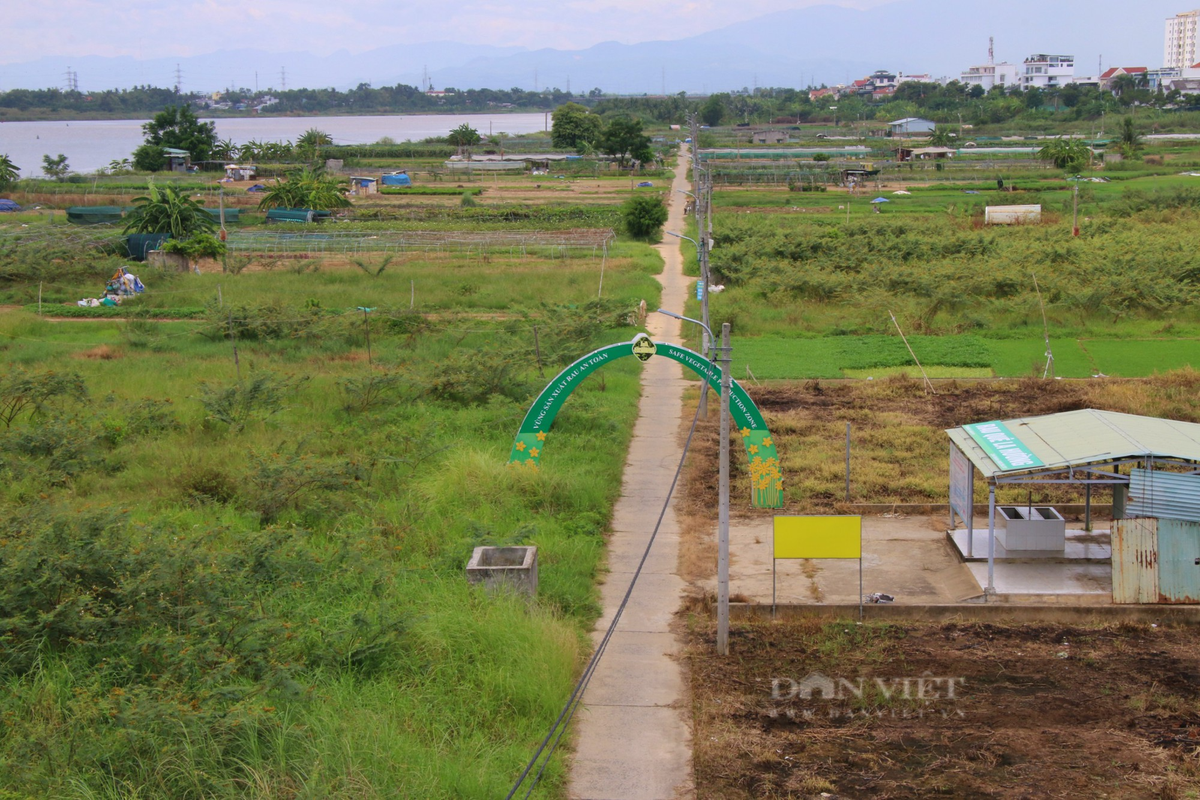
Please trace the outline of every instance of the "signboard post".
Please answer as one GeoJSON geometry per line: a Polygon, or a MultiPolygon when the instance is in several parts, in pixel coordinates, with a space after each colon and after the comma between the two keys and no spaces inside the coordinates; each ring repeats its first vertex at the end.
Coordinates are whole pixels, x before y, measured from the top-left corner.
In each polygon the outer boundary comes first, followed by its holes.
{"type": "Polygon", "coordinates": [[[774,619],[776,607],[776,575],[775,562],[780,559],[857,559],[859,563],[859,594],[860,620],[863,616],[862,541],[861,516],[775,516],[774,521],[772,543],[772,615],[774,619]]]}

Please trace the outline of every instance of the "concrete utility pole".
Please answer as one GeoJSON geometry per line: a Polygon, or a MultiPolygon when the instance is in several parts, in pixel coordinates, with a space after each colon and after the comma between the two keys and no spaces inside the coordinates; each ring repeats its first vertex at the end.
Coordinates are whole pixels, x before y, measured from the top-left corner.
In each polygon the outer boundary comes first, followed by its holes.
{"type": "Polygon", "coordinates": [[[719,655],[727,655],[729,647],[729,521],[730,514],[729,495],[729,455],[730,421],[729,406],[731,382],[731,367],[730,324],[725,322],[722,326],[721,345],[718,349],[718,364],[721,370],[719,503],[718,560],[718,615],[717,650],[719,655]]]}
{"type": "MultiPolygon", "coordinates": [[[[711,191],[707,170],[701,167],[698,149],[698,125],[697,118],[694,114],[690,119],[692,146],[692,160],[695,213],[699,238],[698,251],[698,258],[700,269],[702,320],[707,328],[711,328],[709,313],[708,289],[711,282],[709,271],[709,252],[712,240],[711,191]]],[[[703,341],[702,353],[708,357],[710,344],[706,335],[703,341]]]]}

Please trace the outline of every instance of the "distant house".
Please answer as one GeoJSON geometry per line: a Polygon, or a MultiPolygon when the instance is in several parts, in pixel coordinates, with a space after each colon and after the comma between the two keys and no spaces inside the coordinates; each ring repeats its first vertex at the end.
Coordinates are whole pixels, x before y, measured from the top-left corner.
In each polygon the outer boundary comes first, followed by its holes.
{"type": "Polygon", "coordinates": [[[1143,80],[1147,79],[1148,67],[1114,67],[1105,71],[1100,77],[1100,88],[1105,91],[1112,91],[1113,86],[1118,78],[1122,76],[1130,76],[1136,79],[1143,80]]]}
{"type": "Polygon", "coordinates": [[[229,164],[225,166],[226,179],[233,181],[243,181],[254,180],[256,177],[256,167],[253,165],[245,164],[241,165],[235,164],[229,164]]]}
{"type": "Polygon", "coordinates": [[[1168,91],[1178,91],[1183,94],[1200,94],[1200,78],[1177,78],[1168,82],[1164,87],[1168,91]]]}
{"type": "Polygon", "coordinates": [[[970,86],[979,86],[986,92],[997,86],[1004,88],[1020,85],[1021,79],[1021,69],[1015,65],[1005,62],[971,66],[960,75],[960,82],[970,86]]]}
{"type": "Polygon", "coordinates": [[[785,131],[771,130],[765,130],[761,131],[757,131],[752,134],[752,141],[756,144],[785,144],[788,140],[788,136],[785,131]]]}
{"type": "Polygon", "coordinates": [[[377,179],[372,177],[354,177],[350,177],[351,195],[360,196],[374,194],[378,191],[377,179]]]}
{"type": "Polygon", "coordinates": [[[898,149],[898,160],[902,162],[914,161],[933,160],[953,158],[957,152],[954,148],[938,147],[910,148],[902,147],[898,149]]]}
{"type": "Polygon", "coordinates": [[[166,162],[166,169],[175,172],[188,172],[191,166],[191,161],[189,151],[174,148],[164,147],[163,151],[166,162]]]}
{"type": "Polygon", "coordinates": [[[888,123],[889,133],[892,136],[923,136],[933,133],[936,127],[936,123],[920,118],[905,118],[888,123]]]}
{"type": "Polygon", "coordinates": [[[1036,54],[1030,56],[1025,60],[1021,87],[1026,90],[1036,88],[1042,89],[1055,88],[1074,82],[1074,55],[1067,55],[1036,54]]]}

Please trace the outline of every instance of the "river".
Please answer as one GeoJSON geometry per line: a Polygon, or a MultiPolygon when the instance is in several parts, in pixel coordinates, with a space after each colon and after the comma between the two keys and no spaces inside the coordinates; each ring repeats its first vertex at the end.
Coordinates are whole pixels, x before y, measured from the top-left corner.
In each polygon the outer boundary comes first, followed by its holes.
{"type": "MultiPolygon", "coordinates": [[[[397,142],[444,135],[465,122],[485,136],[491,133],[523,134],[545,130],[547,117],[544,113],[517,113],[513,114],[350,116],[314,117],[257,117],[215,119],[218,138],[241,144],[247,141],[293,141],[307,129],[316,128],[328,133],[336,144],[368,144],[387,136],[397,142]]],[[[43,156],[65,154],[72,172],[90,173],[106,167],[111,161],[128,158],[143,141],[142,126],[146,120],[79,120],[70,121],[0,122],[0,154],[7,154],[20,169],[23,177],[35,177],[41,174],[43,156]]]]}

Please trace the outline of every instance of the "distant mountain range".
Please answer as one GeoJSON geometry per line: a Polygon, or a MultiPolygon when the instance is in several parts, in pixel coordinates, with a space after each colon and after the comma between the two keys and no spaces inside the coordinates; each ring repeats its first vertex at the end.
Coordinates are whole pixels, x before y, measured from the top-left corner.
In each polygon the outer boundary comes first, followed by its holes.
{"type": "Polygon", "coordinates": [[[61,86],[68,67],[78,74],[81,90],[174,85],[178,63],[184,90],[214,91],[234,86],[252,88],[335,87],[343,89],[366,83],[379,86],[401,83],[419,86],[427,73],[435,88],[556,88],[626,94],[728,91],[759,86],[797,86],[842,83],[879,69],[955,77],[968,66],[986,62],[989,35],[996,38],[996,60],[1018,63],[1032,53],[1074,54],[1077,75],[1096,75],[1102,66],[1159,66],[1162,60],[1163,20],[1183,9],[1173,0],[1145,0],[1137,4],[1107,0],[1085,3],[1014,0],[988,5],[941,0],[900,0],[866,11],[828,5],[779,12],[684,39],[633,44],[602,43],[583,50],[529,49],[446,42],[389,45],[361,53],[340,52],[323,58],[304,53],[271,53],[254,50],[224,51],[189,58],[140,60],[129,57],[51,56],[19,64],[0,65],[0,90],[61,86]]]}

